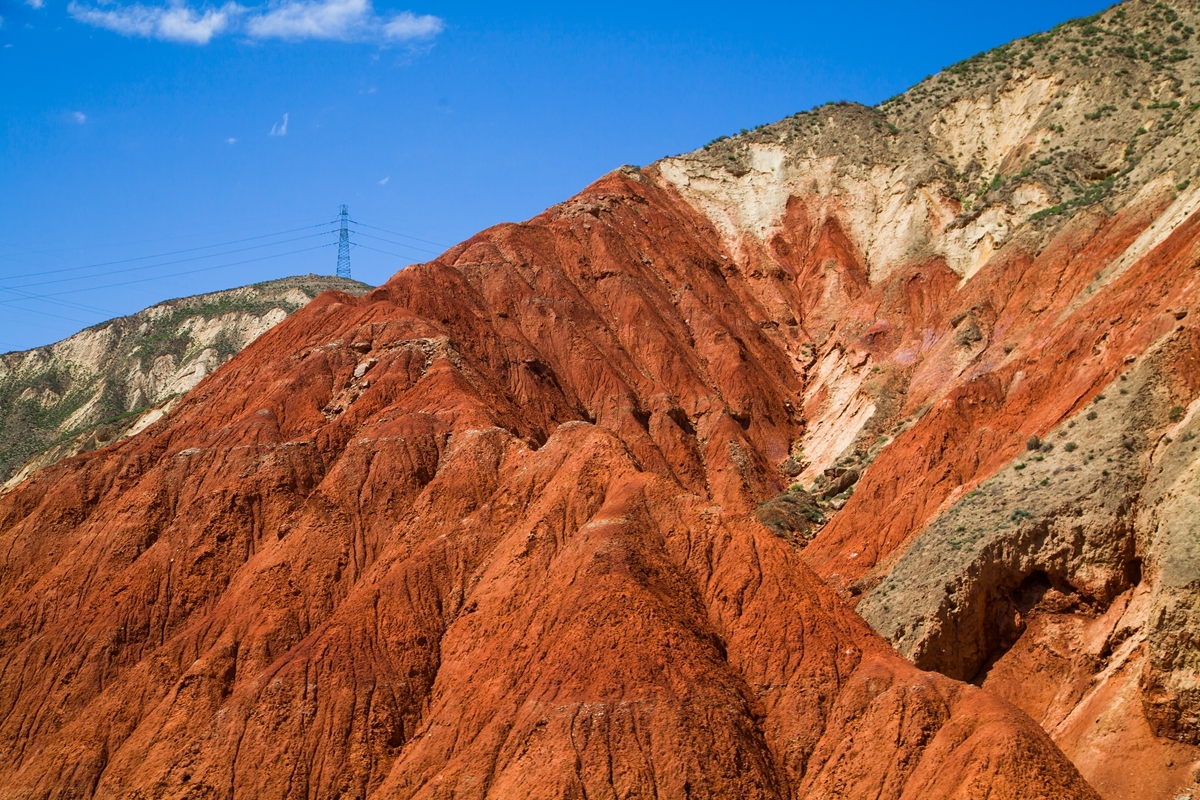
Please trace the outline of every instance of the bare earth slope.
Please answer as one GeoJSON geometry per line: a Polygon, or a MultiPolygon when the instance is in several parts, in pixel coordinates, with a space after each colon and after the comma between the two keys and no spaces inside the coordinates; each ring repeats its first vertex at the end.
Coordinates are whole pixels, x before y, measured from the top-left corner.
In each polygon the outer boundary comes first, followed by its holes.
{"type": "Polygon", "coordinates": [[[763,517],[801,545],[809,564],[861,610],[874,627],[922,666],[983,684],[1033,712],[1107,798],[1199,795],[1200,691],[1195,610],[1200,592],[1194,509],[1196,464],[1174,436],[1187,436],[1196,390],[1191,372],[1196,315],[1200,184],[1196,183],[1200,68],[1192,53],[1200,6],[1137,0],[958,64],[878,108],[824,107],[656,165],[657,172],[715,224],[804,378],[804,432],[780,467],[815,497],[826,493],[793,528],[763,517]],[[1074,427],[1076,453],[1106,460],[1093,481],[1067,471],[1079,464],[1029,452],[1029,440],[1074,427]],[[1089,401],[1123,392],[1137,403],[1099,427],[1089,401]],[[973,489],[1007,467],[1015,477],[973,489]],[[858,486],[830,485],[852,470],[858,486]],[[1043,695],[1062,680],[1058,698],[1043,695]]]}
{"type": "Polygon", "coordinates": [[[223,291],[168,301],[134,314],[100,323],[55,344],[26,351],[0,354],[0,490],[16,485],[37,470],[60,459],[114,441],[168,413],[175,400],[255,338],[326,289],[337,289],[359,295],[371,288],[355,281],[307,274],[223,291]]]}
{"type": "Polygon", "coordinates": [[[12,797],[519,797],[1172,798],[1194,794],[1200,711],[1195,445],[1200,183],[1195,184],[1200,68],[1191,56],[1200,7],[1136,0],[957,65],[877,109],[828,105],[644,169],[622,169],[528,223],[493,228],[361,298],[327,293],[261,337],[139,436],[47,468],[0,500],[0,783],[12,797]]]}
{"type": "Polygon", "coordinates": [[[717,235],[673,195],[634,172],[614,175],[527,225],[495,228],[360,299],[327,293],[267,333],[189,394],[171,418],[124,442],[47,468],[0,500],[5,559],[0,574],[0,738],[11,755],[0,767],[8,797],[281,797],[1096,797],[1032,719],[986,692],[909,666],[819,581],[792,547],[751,520],[755,502],[781,488],[773,467],[799,429],[800,385],[737,274],[726,274],[717,235]]]}

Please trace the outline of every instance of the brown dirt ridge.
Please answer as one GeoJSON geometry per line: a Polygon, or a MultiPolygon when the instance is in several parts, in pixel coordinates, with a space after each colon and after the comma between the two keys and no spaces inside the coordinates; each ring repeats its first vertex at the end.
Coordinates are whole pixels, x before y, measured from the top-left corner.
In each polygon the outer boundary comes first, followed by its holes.
{"type": "Polygon", "coordinates": [[[1200,394],[1200,183],[1196,184],[1200,67],[1192,56],[1200,5],[1133,0],[954,66],[878,108],[828,105],[644,168],[621,168],[530,221],[491,228],[362,296],[327,291],[257,338],[137,435],[46,467],[0,496],[0,797],[13,798],[1123,798],[1200,797],[1200,638],[1195,635],[1200,574],[1195,532],[1200,394]]]}

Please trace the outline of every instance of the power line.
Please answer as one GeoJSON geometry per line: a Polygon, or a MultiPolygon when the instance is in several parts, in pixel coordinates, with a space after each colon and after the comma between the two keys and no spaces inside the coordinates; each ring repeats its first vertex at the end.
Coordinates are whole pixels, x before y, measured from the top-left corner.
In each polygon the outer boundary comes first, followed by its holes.
{"type": "Polygon", "coordinates": [[[440,252],[430,251],[426,249],[400,242],[396,242],[359,231],[356,231],[357,235],[360,236],[415,250],[421,252],[437,256],[442,254],[440,252]]]}
{"type": "Polygon", "coordinates": [[[311,238],[327,236],[332,232],[322,232],[304,236],[220,252],[135,267],[129,267],[124,269],[107,271],[101,275],[95,275],[65,278],[61,278],[22,284],[12,287],[4,287],[0,286],[0,290],[17,289],[95,278],[99,278],[111,275],[139,271],[212,258],[300,241],[311,238]]]}
{"type": "MultiPolygon", "coordinates": [[[[342,260],[348,261],[349,247],[360,247],[411,263],[414,258],[348,240],[346,223],[362,228],[367,228],[405,239],[445,248],[449,246],[439,242],[348,219],[344,213],[336,220],[210,244],[72,267],[28,271],[17,279],[74,273],[192,253],[198,255],[96,273],[34,281],[10,286],[0,286],[0,291],[16,296],[0,300],[0,304],[27,312],[86,325],[80,320],[29,307],[17,305],[26,301],[49,303],[69,309],[113,317],[120,316],[115,312],[59,298],[68,295],[155,281],[232,267],[322,249],[336,243],[314,246],[206,267],[67,290],[33,294],[24,290],[32,287],[105,278],[113,275],[161,268],[261,249],[339,233],[339,274],[343,273],[342,260]],[[202,252],[339,224],[339,230],[331,230],[217,252],[202,252]]],[[[395,241],[356,230],[357,235],[413,251],[435,255],[440,253],[400,241],[395,241]]],[[[64,260],[68,257],[57,254],[83,247],[63,248],[56,251],[44,251],[16,244],[0,242],[0,246],[64,260]]],[[[205,234],[191,234],[157,239],[144,239],[139,242],[192,238],[205,234]]],[[[0,260],[34,266],[10,255],[3,255],[0,260]]],[[[100,247],[120,247],[137,242],[96,245],[100,247]]],[[[74,240],[78,242],[103,240],[105,236],[74,240]]]]}
{"type": "Polygon", "coordinates": [[[396,236],[407,238],[445,248],[453,246],[439,242],[420,238],[412,235],[389,230],[375,226],[351,220],[351,223],[362,227],[366,227],[396,236]]]}
{"type": "MultiPolygon", "coordinates": [[[[115,312],[84,304],[67,301],[45,300],[50,303],[77,310],[94,313],[116,316],[115,312]]],[[[11,294],[20,295],[14,301],[30,299],[37,299],[37,296],[30,293],[11,289],[2,289],[11,294]]]]}
{"type": "Polygon", "coordinates": [[[20,312],[27,312],[72,322],[77,324],[84,325],[90,324],[88,322],[48,312],[30,308],[17,308],[16,310],[20,312]]]}
{"type": "Polygon", "coordinates": [[[28,298],[18,298],[14,300],[0,300],[0,304],[9,304],[27,299],[42,299],[61,296],[75,293],[91,291],[153,281],[210,271],[306,252],[310,252],[332,246],[337,243],[331,242],[326,244],[275,254],[214,266],[172,273],[171,275],[156,276],[96,286],[32,296],[28,298]]]}
{"type": "MultiPolygon", "coordinates": [[[[52,270],[40,271],[37,275],[59,274],[67,272],[73,272],[126,263],[204,250],[284,235],[317,227],[325,227],[330,223],[322,223],[317,225],[310,225],[278,232],[208,245],[143,256],[97,263],[89,265],[52,270]]],[[[294,239],[257,246],[262,247],[285,243],[308,237],[299,237],[294,239]]],[[[314,234],[314,236],[325,235],[324,233],[314,234]]],[[[201,256],[196,258],[212,257],[210,256],[201,256]]],[[[25,285],[41,285],[39,284],[21,284],[25,285]]],[[[166,263],[182,263],[181,261],[166,263]]],[[[229,252],[241,252],[239,250],[229,252]]]]}
{"type": "Polygon", "coordinates": [[[406,260],[410,263],[415,263],[411,257],[393,253],[364,245],[359,242],[356,242],[352,245],[357,248],[360,247],[371,251],[380,253],[406,260]]]}
{"type": "MultiPolygon", "coordinates": [[[[96,248],[110,248],[157,242],[162,242],[239,232],[254,228],[256,225],[242,224],[235,227],[223,226],[216,230],[210,229],[191,233],[134,240],[119,241],[106,244],[92,245],[96,248]]],[[[65,258],[55,254],[74,250],[85,249],[88,245],[81,244],[77,246],[60,248],[56,250],[36,250],[20,245],[0,241],[0,247],[13,247],[59,258],[65,258]]],[[[285,219],[294,219],[296,214],[284,213],[251,218],[238,221],[248,223],[255,223],[285,219]]],[[[64,241],[82,243],[114,238],[112,234],[69,239],[64,241]]],[[[318,212],[314,209],[305,209],[304,216],[315,216],[318,212]]]]}
{"type": "MultiPolygon", "coordinates": [[[[71,309],[111,316],[117,316],[114,312],[89,305],[62,300],[45,299],[40,301],[71,309]]],[[[14,302],[27,299],[37,299],[36,295],[16,289],[1,289],[7,293],[18,295],[14,302]]],[[[58,317],[62,319],[66,319],[83,324],[82,321],[56,315],[34,309],[26,308],[22,310],[58,317]]]]}

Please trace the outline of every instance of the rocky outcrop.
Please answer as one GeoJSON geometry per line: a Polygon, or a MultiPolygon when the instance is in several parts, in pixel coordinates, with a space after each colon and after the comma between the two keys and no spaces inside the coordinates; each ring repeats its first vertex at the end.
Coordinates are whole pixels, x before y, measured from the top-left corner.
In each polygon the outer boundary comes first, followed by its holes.
{"type": "Polygon", "coordinates": [[[55,344],[27,351],[0,354],[0,490],[13,487],[36,471],[63,458],[100,447],[143,429],[169,412],[179,397],[262,333],[311,300],[318,293],[331,288],[362,295],[369,286],[336,278],[311,275],[271,281],[230,290],[168,301],[129,316],[101,323],[55,344]]]}
{"type": "Polygon", "coordinates": [[[1096,797],[1039,727],[1006,701],[904,662],[818,579],[791,545],[752,519],[756,504],[782,489],[774,468],[798,434],[801,385],[752,306],[713,229],[669,191],[636,171],[625,171],[528,223],[492,229],[363,297],[327,293],[257,339],[139,436],[49,467],[1,498],[0,737],[14,757],[0,765],[0,780],[11,796],[435,797],[689,796],[694,797],[1096,797]]]}
{"type": "MultiPolygon", "coordinates": [[[[1070,466],[1061,450],[1035,455],[1027,443],[1073,421],[1109,433],[1145,426],[1119,417],[1100,427],[1087,420],[1093,397],[1118,392],[1129,363],[1186,339],[1196,303],[1197,197],[1195,152],[1179,142],[1200,132],[1197,64],[1190,53],[1198,20],[1195,5],[1131,2],[956,65],[875,110],[832,104],[659,164],[660,174],[716,227],[803,381],[803,430],[780,469],[820,497],[825,470],[854,468],[863,473],[841,511],[825,505],[798,540],[808,562],[852,603],[886,636],[920,664],[966,680],[1004,671],[1007,683],[984,683],[1034,713],[1108,797],[1174,797],[1194,787],[1189,589],[1157,608],[1152,626],[1115,612],[1139,586],[1163,594],[1157,565],[1188,564],[1190,558],[1147,531],[1191,525],[1177,494],[1153,522],[1143,519],[1157,468],[1114,440],[1125,457],[1095,470],[1044,475],[1047,487],[1024,485],[1043,463],[1070,466]],[[1045,683],[1041,662],[1002,657],[1051,640],[1041,626],[1026,638],[1028,616],[1088,625],[1090,654],[1066,684],[1093,680],[1102,661],[1122,674],[1121,689],[1091,694],[1087,711],[1065,690],[1059,718],[1023,701],[1045,683]],[[1118,629],[1144,631],[1139,658],[1110,660],[1096,621],[1108,614],[1118,629]],[[1104,714],[1121,722],[1080,733],[1104,714]]],[[[1176,405],[1189,396],[1176,376],[1154,374],[1144,380],[1173,387],[1176,405]]],[[[1067,634],[1052,647],[1073,653],[1067,634]]]]}
{"type": "Polygon", "coordinates": [[[1196,667],[1198,651],[1192,636],[1200,573],[1191,505],[1200,464],[1194,444],[1200,428],[1189,411],[1200,395],[1200,329],[1184,326],[1167,334],[1088,404],[1042,438],[1031,437],[1027,451],[941,514],[858,604],[858,611],[917,665],[971,680],[1015,702],[1041,722],[1104,793],[1120,796],[1128,791],[1129,770],[1136,762],[1144,796],[1174,796],[1195,780],[1197,718],[1196,667]]]}
{"type": "Polygon", "coordinates": [[[1194,793],[1197,717],[1192,440],[1200,222],[1196,155],[1181,143],[1200,135],[1198,63],[1190,57],[1198,9],[1137,0],[957,65],[877,109],[831,104],[643,169],[622,169],[527,223],[492,228],[361,298],[328,293],[264,334],[137,436],[46,468],[0,499],[0,740],[14,756],[0,764],[0,781],[15,797],[386,797],[1090,797],[1172,797],[1194,793]]]}

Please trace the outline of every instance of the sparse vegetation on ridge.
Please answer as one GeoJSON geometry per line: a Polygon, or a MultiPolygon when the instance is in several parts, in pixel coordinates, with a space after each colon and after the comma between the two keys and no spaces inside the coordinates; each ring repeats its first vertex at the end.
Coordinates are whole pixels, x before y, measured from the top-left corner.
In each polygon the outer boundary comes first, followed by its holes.
{"type": "Polygon", "coordinates": [[[77,363],[55,345],[0,356],[0,485],[32,458],[61,447],[63,456],[77,451],[95,431],[111,428],[106,437],[116,436],[148,410],[168,401],[178,393],[153,394],[150,375],[158,360],[167,358],[173,375],[207,351],[214,353],[213,366],[222,363],[239,351],[272,311],[290,315],[322,290],[335,288],[362,293],[366,285],[316,275],[266,282],[227,291],[171,300],[136,314],[91,326],[76,336],[93,337],[103,355],[98,363],[77,363]],[[229,317],[230,325],[218,325],[212,336],[202,340],[195,335],[196,326],[229,317]]]}
{"type": "Polygon", "coordinates": [[[1089,207],[1109,208],[1173,164],[1179,171],[1176,190],[1184,192],[1200,164],[1195,154],[1200,148],[1200,64],[1193,55],[1200,18],[1190,5],[1149,0],[1130,0],[1103,12],[1062,24],[960,61],[872,109],[843,101],[826,103],[777,122],[715,139],[698,152],[739,178],[749,172],[751,144],[777,144],[794,154],[838,158],[846,171],[908,162],[929,181],[940,181],[961,201],[963,220],[974,218],[993,205],[1006,202],[1023,186],[1037,187],[1050,197],[1045,206],[1026,211],[1025,222],[1052,226],[1089,207]],[[989,164],[986,155],[942,138],[947,112],[965,103],[988,102],[1042,79],[1053,79],[1055,86],[1037,121],[1037,135],[1017,154],[989,164]]]}

